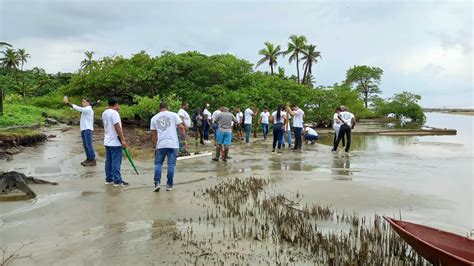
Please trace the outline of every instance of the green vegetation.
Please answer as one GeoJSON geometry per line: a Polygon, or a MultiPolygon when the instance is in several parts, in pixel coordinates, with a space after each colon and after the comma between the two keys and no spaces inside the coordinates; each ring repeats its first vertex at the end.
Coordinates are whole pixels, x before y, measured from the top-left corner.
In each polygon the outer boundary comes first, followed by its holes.
{"type": "MultiPolygon", "coordinates": [[[[120,56],[108,56],[95,59],[92,51],[85,52],[85,58],[80,64],[80,70],[73,74],[67,73],[49,74],[39,68],[22,70],[29,57],[28,53],[22,49],[16,50],[5,44],[1,59],[0,78],[0,96],[0,126],[25,125],[43,122],[42,112],[59,119],[78,117],[77,113],[66,108],[62,102],[63,95],[68,95],[73,103],[79,103],[82,96],[105,102],[110,97],[117,97],[122,105],[121,112],[124,118],[147,120],[158,111],[158,103],[164,99],[168,102],[171,110],[177,111],[182,101],[188,101],[191,107],[190,114],[198,107],[203,108],[208,101],[213,109],[221,106],[245,108],[251,106],[274,109],[278,104],[296,104],[303,107],[306,113],[306,121],[329,125],[332,123],[332,116],[336,106],[345,105],[359,118],[369,118],[393,114],[399,118],[410,118],[414,121],[422,122],[424,117],[418,104],[419,96],[414,95],[398,94],[388,100],[384,100],[377,96],[383,73],[381,68],[369,66],[355,66],[347,71],[345,80],[338,84],[314,87],[313,67],[322,56],[314,44],[308,44],[305,36],[292,35],[289,39],[288,48],[282,51],[280,45],[275,45],[269,42],[258,53],[263,56],[255,66],[268,64],[270,72],[255,71],[252,63],[229,54],[207,55],[194,51],[177,54],[167,51],[162,52],[159,56],[152,56],[142,51],[127,58],[120,56]],[[289,55],[289,63],[296,62],[297,76],[287,76],[284,69],[280,67],[275,71],[279,56],[289,55]],[[1,117],[3,100],[6,102],[5,114],[1,117]]],[[[106,106],[98,106],[95,114],[101,113],[106,106]]]]}

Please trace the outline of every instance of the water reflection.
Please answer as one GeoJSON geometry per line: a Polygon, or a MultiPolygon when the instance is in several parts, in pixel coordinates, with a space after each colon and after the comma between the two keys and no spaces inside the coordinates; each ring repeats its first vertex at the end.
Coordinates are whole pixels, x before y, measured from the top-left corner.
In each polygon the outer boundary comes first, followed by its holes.
{"type": "Polygon", "coordinates": [[[335,156],[333,160],[332,167],[332,173],[340,175],[345,175],[350,176],[352,175],[352,171],[350,171],[350,161],[349,157],[341,156],[335,156]]]}

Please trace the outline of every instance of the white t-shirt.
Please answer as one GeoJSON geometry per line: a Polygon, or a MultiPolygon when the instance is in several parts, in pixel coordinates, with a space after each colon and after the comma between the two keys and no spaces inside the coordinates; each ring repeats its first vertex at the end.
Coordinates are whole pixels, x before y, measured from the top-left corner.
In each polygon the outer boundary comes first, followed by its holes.
{"type": "Polygon", "coordinates": [[[268,112],[262,112],[260,115],[261,119],[262,117],[262,122],[263,124],[267,124],[269,123],[269,119],[270,113],[268,112]]]}
{"type": "Polygon", "coordinates": [[[254,112],[249,108],[248,107],[245,111],[245,122],[243,123],[248,124],[252,124],[252,119],[254,112]]]}
{"type": "Polygon", "coordinates": [[[238,112],[236,115],[237,123],[240,123],[238,124],[242,123],[243,112],[242,114],[242,112],[238,112]]]}
{"type": "Polygon", "coordinates": [[[72,104],[72,108],[77,111],[81,112],[80,123],[80,130],[93,130],[94,116],[94,112],[91,106],[82,107],[72,104]]]}
{"type": "Polygon", "coordinates": [[[307,134],[315,136],[318,136],[317,132],[313,129],[309,127],[306,127],[306,130],[307,134]]]}
{"type": "Polygon", "coordinates": [[[107,146],[121,146],[121,144],[118,138],[118,135],[115,129],[114,125],[118,123],[121,127],[121,119],[119,113],[115,110],[111,109],[107,109],[102,113],[102,118],[104,126],[104,145],[107,146]]]}
{"type": "Polygon", "coordinates": [[[351,113],[347,111],[342,111],[344,112],[340,112],[340,116],[345,124],[347,124],[350,128],[352,125],[352,118],[356,117],[351,113]]]}
{"type": "Polygon", "coordinates": [[[338,119],[339,121],[338,117],[338,113],[334,113],[333,118],[333,128],[336,129],[341,128],[339,127],[343,124],[341,123],[337,123],[338,119]]]}
{"type": "Polygon", "coordinates": [[[221,114],[221,111],[219,110],[215,110],[212,114],[212,122],[215,123],[216,117],[220,112],[221,114]]]}
{"type": "Polygon", "coordinates": [[[203,112],[203,114],[206,118],[207,115],[207,119],[211,119],[211,114],[206,107],[203,112]]]}
{"type": "Polygon", "coordinates": [[[272,113],[274,124],[280,123],[284,123],[284,120],[286,116],[286,112],[282,111],[281,110],[280,120],[277,120],[277,111],[275,111],[272,113]]]}
{"type": "Polygon", "coordinates": [[[173,112],[167,111],[163,111],[153,116],[150,122],[150,130],[156,130],[158,139],[156,146],[157,149],[165,148],[169,148],[178,149],[179,147],[179,143],[176,126],[183,122],[179,116],[179,115],[173,112]]]}
{"type": "Polygon", "coordinates": [[[298,109],[297,111],[296,109],[295,115],[293,119],[293,127],[303,128],[303,121],[304,111],[302,109],[298,109]]]}
{"type": "Polygon", "coordinates": [[[291,128],[290,124],[291,126],[290,119],[292,119],[292,117],[288,112],[287,116],[287,120],[288,120],[287,126],[285,130],[289,130],[287,131],[291,130],[291,128]]]}
{"type": "Polygon", "coordinates": [[[186,127],[186,128],[190,128],[191,126],[191,119],[189,115],[186,110],[185,110],[181,108],[178,112],[178,114],[179,116],[185,118],[183,119],[182,119],[186,127]]]}

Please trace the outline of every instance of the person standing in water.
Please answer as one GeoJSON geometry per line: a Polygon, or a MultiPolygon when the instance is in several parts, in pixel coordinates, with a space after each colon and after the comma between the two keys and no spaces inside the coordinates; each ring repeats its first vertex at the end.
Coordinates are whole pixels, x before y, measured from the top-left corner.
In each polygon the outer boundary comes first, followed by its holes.
{"type": "MultiPolygon", "coordinates": [[[[342,122],[339,118],[339,115],[341,111],[342,111],[340,107],[337,107],[333,116],[333,128],[335,132],[334,140],[333,142],[333,146],[335,146],[336,140],[337,140],[340,128],[343,123],[342,122]]],[[[345,139],[343,136],[342,140],[342,144],[345,148],[345,139]]]]}
{"type": "Polygon", "coordinates": [[[250,143],[250,136],[252,128],[252,118],[258,114],[258,110],[255,111],[250,107],[245,110],[244,115],[245,134],[245,140],[247,145],[251,144],[250,143]]]}
{"type": "Polygon", "coordinates": [[[239,141],[243,140],[242,130],[243,114],[240,109],[241,108],[236,108],[236,113],[235,118],[236,116],[237,121],[234,125],[235,129],[237,133],[237,137],[239,141]]]}
{"type": "Polygon", "coordinates": [[[105,170],[106,178],[106,185],[122,186],[126,186],[130,184],[123,180],[120,171],[121,171],[122,155],[122,148],[126,148],[127,144],[123,133],[120,115],[119,113],[120,109],[118,102],[115,98],[110,98],[108,101],[108,109],[105,110],[102,115],[102,119],[104,127],[104,144],[106,152],[105,170]]]}
{"type": "Polygon", "coordinates": [[[340,128],[337,140],[332,150],[333,152],[337,151],[338,145],[341,139],[345,136],[346,138],[345,154],[349,153],[349,151],[351,143],[351,131],[354,127],[356,123],[355,116],[347,110],[347,108],[343,106],[341,106],[342,113],[341,111],[338,117],[342,122],[343,123],[340,128]]]}
{"type": "Polygon", "coordinates": [[[297,150],[302,148],[302,135],[304,116],[304,111],[296,105],[295,104],[292,108],[288,107],[287,108],[287,112],[290,114],[294,116],[293,119],[293,128],[295,135],[295,144],[293,150],[297,150]]]}
{"type": "Polygon", "coordinates": [[[274,122],[273,123],[273,135],[272,152],[275,152],[275,148],[278,147],[277,153],[281,153],[282,142],[284,131],[284,127],[287,122],[287,114],[283,111],[284,107],[280,105],[277,108],[277,110],[273,112],[271,118],[270,116],[270,121],[274,122]],[[278,142],[278,146],[277,145],[278,142]]]}
{"type": "Polygon", "coordinates": [[[223,107],[221,112],[215,116],[215,122],[218,124],[217,137],[216,153],[215,158],[212,158],[213,161],[219,161],[220,154],[222,154],[222,159],[225,163],[230,157],[228,155],[232,139],[232,122],[237,123],[237,120],[233,114],[228,111],[230,110],[226,107],[223,107]]]}
{"type": "Polygon", "coordinates": [[[195,144],[197,147],[200,142],[203,146],[204,144],[203,136],[204,128],[203,129],[204,122],[204,117],[202,113],[200,108],[196,108],[194,115],[192,116],[193,128],[194,133],[195,137],[195,144]]]}
{"type": "Polygon", "coordinates": [[[160,112],[151,119],[150,126],[152,143],[156,150],[155,153],[154,191],[158,192],[160,189],[162,166],[166,156],[168,161],[167,176],[167,185],[166,190],[169,191],[173,190],[174,182],[174,174],[177,156],[176,152],[179,147],[179,142],[176,128],[179,128],[180,133],[183,137],[184,145],[187,146],[186,140],[184,136],[186,132],[185,126],[178,114],[168,111],[168,106],[166,102],[161,102],[159,106],[160,112]]]}
{"type": "Polygon", "coordinates": [[[63,100],[65,104],[66,104],[73,109],[77,111],[81,112],[80,123],[81,137],[86,156],[86,160],[80,163],[84,166],[96,166],[95,153],[93,145],[93,133],[94,127],[93,129],[94,119],[94,110],[92,109],[92,105],[91,101],[87,98],[83,98],[81,102],[81,107],[70,103],[68,98],[66,95],[63,100]]]}
{"type": "Polygon", "coordinates": [[[270,113],[268,112],[268,108],[264,108],[264,110],[262,113],[261,111],[259,123],[262,125],[262,128],[264,140],[266,140],[269,132],[269,121],[270,113]]]}
{"type": "Polygon", "coordinates": [[[204,142],[206,143],[210,143],[209,137],[209,133],[211,125],[211,112],[209,111],[210,107],[210,104],[208,103],[207,102],[203,111],[204,120],[204,142]]]}

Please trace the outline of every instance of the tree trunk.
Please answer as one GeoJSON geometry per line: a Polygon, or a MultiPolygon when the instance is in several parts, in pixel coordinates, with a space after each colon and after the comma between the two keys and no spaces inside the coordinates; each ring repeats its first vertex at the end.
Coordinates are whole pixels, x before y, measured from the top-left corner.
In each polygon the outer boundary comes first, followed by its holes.
{"type": "Polygon", "coordinates": [[[299,67],[299,61],[298,52],[296,55],[297,72],[297,82],[300,83],[299,67]]]}
{"type": "Polygon", "coordinates": [[[364,99],[365,107],[367,110],[368,106],[368,90],[364,90],[364,99]]]}
{"type": "Polygon", "coordinates": [[[3,116],[3,88],[0,88],[0,116],[3,116]]]}
{"type": "Polygon", "coordinates": [[[273,65],[271,61],[270,63],[271,71],[271,75],[275,74],[274,73],[273,65]]]}
{"type": "Polygon", "coordinates": [[[302,81],[304,82],[302,83],[307,83],[306,77],[307,79],[308,67],[309,63],[307,60],[306,65],[304,71],[303,77],[302,81]]]}

